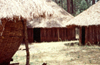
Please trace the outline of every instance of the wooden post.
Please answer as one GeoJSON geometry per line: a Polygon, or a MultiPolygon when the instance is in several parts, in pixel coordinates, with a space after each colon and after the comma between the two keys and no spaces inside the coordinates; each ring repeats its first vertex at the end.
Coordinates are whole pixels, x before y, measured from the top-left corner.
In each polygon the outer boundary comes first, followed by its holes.
{"type": "Polygon", "coordinates": [[[68,40],[67,31],[68,28],[66,28],[66,40],[68,40]]]}
{"type": "Polygon", "coordinates": [[[82,27],[80,27],[79,30],[79,45],[82,45],[82,27]]]}
{"type": "Polygon", "coordinates": [[[98,29],[99,31],[98,25],[96,26],[96,30],[97,38],[96,36],[97,40],[97,45],[99,42],[98,35],[99,37],[98,33],[98,29]]]}
{"type": "Polygon", "coordinates": [[[70,40],[75,40],[76,38],[75,39],[76,34],[75,31],[75,27],[73,27],[72,30],[72,39],[70,40]]]}
{"type": "Polygon", "coordinates": [[[93,30],[92,26],[89,26],[89,42],[90,44],[88,45],[93,45],[93,30]]]}
{"type": "Polygon", "coordinates": [[[26,20],[24,20],[22,19],[23,24],[24,28],[24,37],[25,41],[26,53],[27,53],[26,58],[26,65],[31,65],[29,64],[30,58],[30,57],[28,45],[28,40],[27,33],[26,20]]]}
{"type": "Polygon", "coordinates": [[[97,40],[96,42],[97,38],[96,35],[97,37],[96,30],[96,26],[93,26],[93,37],[94,39],[93,40],[94,44],[97,44],[97,40]]]}
{"type": "Polygon", "coordinates": [[[100,25],[98,25],[97,28],[97,43],[100,44],[100,25]]]}
{"type": "Polygon", "coordinates": [[[88,39],[89,41],[88,37],[89,33],[88,35],[88,27],[89,26],[85,27],[85,45],[88,44],[88,39]]]}
{"type": "Polygon", "coordinates": [[[58,40],[59,42],[59,28],[57,28],[57,30],[58,40]]]}

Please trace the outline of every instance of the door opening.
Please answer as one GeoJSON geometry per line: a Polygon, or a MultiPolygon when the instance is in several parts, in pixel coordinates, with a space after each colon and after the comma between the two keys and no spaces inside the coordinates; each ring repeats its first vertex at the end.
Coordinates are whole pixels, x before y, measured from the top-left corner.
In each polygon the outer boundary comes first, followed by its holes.
{"type": "Polygon", "coordinates": [[[82,45],[85,45],[85,27],[82,27],[82,45]]]}
{"type": "Polygon", "coordinates": [[[34,42],[40,42],[40,28],[34,28],[34,32],[33,30],[34,36],[34,42]]]}

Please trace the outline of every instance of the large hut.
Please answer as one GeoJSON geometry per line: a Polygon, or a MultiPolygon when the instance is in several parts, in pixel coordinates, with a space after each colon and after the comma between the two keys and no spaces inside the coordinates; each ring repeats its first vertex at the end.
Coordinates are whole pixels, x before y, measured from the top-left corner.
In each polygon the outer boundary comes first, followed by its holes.
{"type": "Polygon", "coordinates": [[[72,27],[78,27],[79,29],[79,44],[82,45],[89,45],[100,44],[100,1],[97,2],[97,3],[93,5],[89,8],[80,14],[78,15],[67,23],[67,27],[71,28],[72,27]]]}
{"type": "Polygon", "coordinates": [[[41,8],[40,11],[39,11],[40,13],[41,9],[46,11],[43,12],[45,13],[38,15],[40,16],[35,15],[31,21],[27,24],[28,30],[28,38],[29,42],[42,42],[46,41],[44,42],[57,41],[72,40],[76,39],[75,38],[74,35],[75,37],[74,32],[75,32],[74,29],[67,29],[66,25],[65,25],[69,20],[73,18],[74,17],[59,6],[54,2],[51,0],[40,0],[38,4],[38,7],[41,8]],[[46,4],[41,6],[41,2],[42,4],[44,3],[46,4]],[[47,15],[44,14],[47,13],[47,15]],[[74,30],[73,31],[73,32],[70,31],[74,30]],[[69,32],[71,33],[68,33],[69,32]]]}
{"type": "MultiPolygon", "coordinates": [[[[0,0],[0,65],[9,65],[9,63],[11,59],[14,54],[18,49],[20,45],[23,40],[24,37],[26,37],[25,35],[25,34],[28,35],[25,33],[26,27],[25,28],[26,24],[26,21],[28,25],[29,22],[27,21],[31,21],[33,18],[34,17],[43,16],[52,15],[47,12],[50,10],[46,11],[43,9],[42,9],[40,8],[44,6],[39,7],[41,6],[38,6],[38,3],[40,3],[44,5],[45,5],[45,3],[41,3],[40,0],[0,0]],[[41,9],[41,11],[39,10],[41,9]]],[[[26,39],[28,38],[26,38],[24,38],[26,39]]]]}

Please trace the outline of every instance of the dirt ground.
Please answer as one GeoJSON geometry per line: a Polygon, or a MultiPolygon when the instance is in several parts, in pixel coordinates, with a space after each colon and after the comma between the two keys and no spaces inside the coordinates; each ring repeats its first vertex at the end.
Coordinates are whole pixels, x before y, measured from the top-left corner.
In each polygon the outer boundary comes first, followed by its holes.
{"type": "MultiPolygon", "coordinates": [[[[42,65],[43,63],[47,63],[47,65],[100,65],[100,47],[98,46],[78,46],[78,41],[69,41],[71,42],[67,41],[63,41],[65,42],[47,42],[37,43],[33,43],[29,45],[30,55],[30,65],[42,65]],[[72,44],[73,43],[75,44],[72,44]]],[[[10,63],[21,63],[18,65],[25,65],[26,61],[26,56],[25,45],[21,45],[19,49],[15,54],[13,57],[14,61],[10,63]]]]}

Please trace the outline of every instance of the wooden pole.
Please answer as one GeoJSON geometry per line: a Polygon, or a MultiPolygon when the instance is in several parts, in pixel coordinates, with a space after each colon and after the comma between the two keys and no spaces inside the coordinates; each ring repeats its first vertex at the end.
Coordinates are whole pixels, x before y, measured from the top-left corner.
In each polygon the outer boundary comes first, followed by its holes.
{"type": "Polygon", "coordinates": [[[30,58],[30,57],[28,45],[28,40],[27,33],[26,20],[24,20],[22,19],[24,26],[24,38],[26,50],[27,55],[26,56],[26,65],[31,65],[29,64],[30,58]]]}
{"type": "Polygon", "coordinates": [[[57,28],[58,40],[59,42],[59,28],[57,28]]]}
{"type": "Polygon", "coordinates": [[[89,36],[88,31],[88,27],[89,26],[85,27],[85,45],[87,45],[88,41],[88,34],[89,36]]]}
{"type": "Polygon", "coordinates": [[[79,30],[79,45],[82,45],[82,27],[80,27],[79,30]]]}

